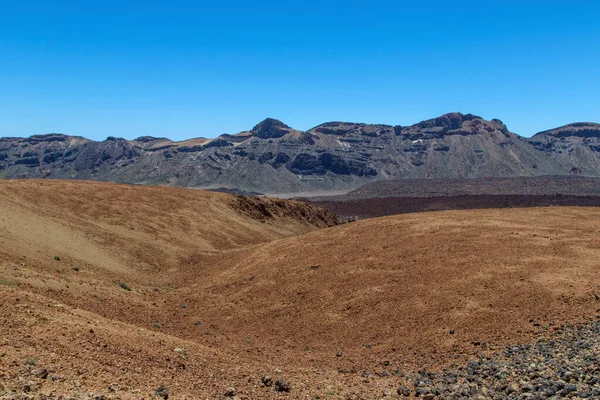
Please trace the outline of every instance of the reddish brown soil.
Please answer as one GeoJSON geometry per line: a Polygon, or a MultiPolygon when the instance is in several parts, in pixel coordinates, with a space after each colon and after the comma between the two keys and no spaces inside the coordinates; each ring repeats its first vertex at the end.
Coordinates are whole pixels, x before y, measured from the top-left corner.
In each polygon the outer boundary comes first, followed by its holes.
{"type": "Polygon", "coordinates": [[[334,223],[327,213],[296,202],[247,200],[224,194],[97,183],[25,181],[0,183],[0,385],[0,395],[20,388],[27,379],[39,386],[35,393],[76,394],[95,392],[111,398],[150,398],[158,386],[167,385],[174,399],[222,398],[226,388],[234,385],[240,396],[251,399],[328,397],[341,398],[353,394],[368,398],[380,397],[384,388],[394,389],[397,382],[393,376],[361,378],[360,372],[428,367],[434,369],[453,361],[464,361],[484,350],[472,343],[486,342],[492,351],[508,343],[524,342],[543,331],[548,322],[575,321],[594,316],[599,305],[600,209],[576,207],[453,211],[394,216],[317,230],[334,223]],[[259,382],[263,375],[284,376],[294,388],[289,394],[277,394],[259,382]],[[38,368],[49,368],[58,380],[41,380],[32,375],[38,368]],[[120,289],[119,282],[126,282],[133,290],[120,289]],[[541,322],[541,327],[531,326],[530,319],[541,322]],[[118,392],[107,391],[112,384],[118,392]]]}

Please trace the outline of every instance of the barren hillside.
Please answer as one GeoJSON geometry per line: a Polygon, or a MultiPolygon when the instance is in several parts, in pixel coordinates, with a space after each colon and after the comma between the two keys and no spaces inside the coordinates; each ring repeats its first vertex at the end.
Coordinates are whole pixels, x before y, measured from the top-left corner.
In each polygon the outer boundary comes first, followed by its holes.
{"type": "Polygon", "coordinates": [[[335,219],[323,210],[299,202],[249,198],[180,189],[62,181],[19,181],[0,184],[0,305],[0,396],[19,393],[134,399],[155,397],[158,386],[168,387],[171,399],[222,398],[234,386],[239,398],[377,398],[403,384],[414,370],[436,371],[453,362],[461,363],[552,332],[555,323],[583,321],[596,315],[600,293],[598,266],[600,209],[578,207],[456,211],[395,216],[335,226],[335,219]],[[289,382],[292,391],[278,391],[261,380],[266,375],[289,382]]]}

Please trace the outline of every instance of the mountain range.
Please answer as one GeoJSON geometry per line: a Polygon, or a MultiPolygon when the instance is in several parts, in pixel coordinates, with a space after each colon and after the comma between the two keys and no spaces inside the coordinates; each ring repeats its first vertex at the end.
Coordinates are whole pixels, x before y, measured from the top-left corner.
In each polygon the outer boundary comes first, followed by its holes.
{"type": "Polygon", "coordinates": [[[58,134],[35,135],[28,138],[0,138],[0,177],[8,179],[28,178],[80,179],[142,184],[166,185],[214,189],[221,188],[257,193],[282,194],[350,190],[376,180],[427,178],[461,178],[564,175],[600,176],[600,123],[576,123],[539,133],[528,139],[513,133],[498,118],[488,121],[472,114],[450,113],[411,126],[367,124],[343,122],[327,122],[306,131],[296,130],[277,120],[268,118],[250,130],[233,135],[225,134],[213,139],[199,138],[176,142],[168,139],[145,136],[132,140],[110,137],[100,142],[81,137],[58,134]]]}

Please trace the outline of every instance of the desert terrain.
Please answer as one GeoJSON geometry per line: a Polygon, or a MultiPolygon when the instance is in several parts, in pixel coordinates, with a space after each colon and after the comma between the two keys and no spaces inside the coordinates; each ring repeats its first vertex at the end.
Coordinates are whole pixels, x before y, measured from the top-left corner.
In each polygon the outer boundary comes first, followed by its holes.
{"type": "Polygon", "coordinates": [[[281,399],[462,398],[587,398],[600,395],[598,378],[600,285],[600,208],[570,206],[438,211],[387,216],[343,224],[328,210],[298,201],[256,198],[195,190],[74,181],[0,181],[0,398],[62,399],[281,399]]]}

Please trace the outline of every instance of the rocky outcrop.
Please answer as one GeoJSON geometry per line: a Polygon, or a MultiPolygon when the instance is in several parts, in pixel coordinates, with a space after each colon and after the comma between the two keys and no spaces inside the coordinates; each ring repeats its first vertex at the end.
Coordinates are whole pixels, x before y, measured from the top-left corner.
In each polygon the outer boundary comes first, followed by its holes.
{"type": "Polygon", "coordinates": [[[488,134],[494,132],[499,132],[508,137],[510,136],[509,132],[505,125],[499,120],[486,121],[479,117],[469,114],[464,115],[460,113],[450,113],[437,118],[424,121],[409,127],[395,127],[395,135],[399,135],[406,139],[412,140],[442,138],[446,136],[458,135],[465,136],[483,134],[488,134]]]}

